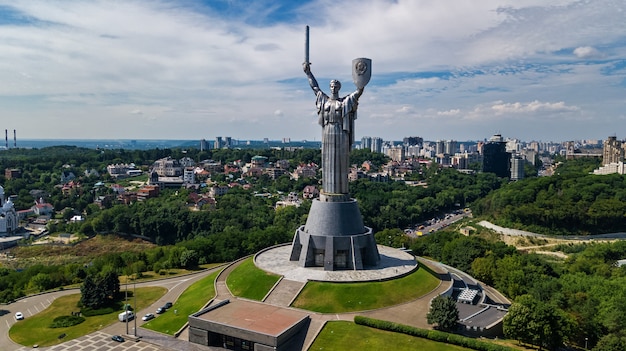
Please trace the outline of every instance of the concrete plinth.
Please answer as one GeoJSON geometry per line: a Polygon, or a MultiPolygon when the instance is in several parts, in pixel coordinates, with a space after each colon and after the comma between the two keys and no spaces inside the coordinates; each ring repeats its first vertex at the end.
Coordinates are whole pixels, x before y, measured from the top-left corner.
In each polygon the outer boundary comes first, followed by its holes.
{"type": "Polygon", "coordinates": [[[356,200],[329,196],[321,196],[322,201],[316,199],[312,203],[306,224],[297,229],[293,241],[290,261],[298,261],[301,267],[324,267],[325,271],[330,271],[346,269],[351,270],[358,270],[378,265],[380,258],[374,237],[372,229],[364,226],[356,200]]]}

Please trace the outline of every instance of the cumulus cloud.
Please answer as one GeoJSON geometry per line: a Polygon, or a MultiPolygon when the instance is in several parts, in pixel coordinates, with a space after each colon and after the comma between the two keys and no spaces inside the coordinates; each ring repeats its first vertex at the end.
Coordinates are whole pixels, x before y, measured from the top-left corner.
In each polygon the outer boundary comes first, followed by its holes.
{"type": "Polygon", "coordinates": [[[572,52],[579,58],[583,58],[583,59],[600,57],[601,55],[599,51],[593,47],[589,46],[584,46],[582,47],[578,47],[572,52]]]}
{"type": "Polygon", "coordinates": [[[398,113],[408,113],[412,111],[414,109],[411,106],[405,105],[403,106],[402,106],[395,111],[398,113]]]}
{"type": "Polygon", "coordinates": [[[496,114],[513,113],[529,113],[542,111],[559,112],[568,112],[580,110],[575,106],[567,106],[563,101],[551,103],[552,102],[541,102],[536,100],[528,103],[515,102],[513,103],[507,103],[499,102],[492,105],[491,108],[496,114]]]}
{"type": "Polygon", "coordinates": [[[460,109],[450,109],[452,110],[442,111],[437,111],[437,115],[440,116],[456,116],[460,114],[460,109]]]}

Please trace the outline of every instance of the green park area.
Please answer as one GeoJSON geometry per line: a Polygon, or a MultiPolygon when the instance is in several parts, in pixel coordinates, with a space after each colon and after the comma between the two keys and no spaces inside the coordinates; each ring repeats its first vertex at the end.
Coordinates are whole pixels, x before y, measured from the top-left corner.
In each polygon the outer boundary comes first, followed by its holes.
{"type": "Polygon", "coordinates": [[[250,257],[241,262],[228,276],[226,280],[226,284],[233,295],[259,301],[261,301],[270,290],[276,283],[280,279],[279,275],[268,273],[256,267],[251,256],[250,257]]]}
{"type": "MultiPolygon", "coordinates": [[[[9,332],[10,337],[14,342],[26,346],[30,346],[37,345],[41,347],[55,345],[65,341],[77,338],[99,330],[106,326],[118,321],[118,315],[121,311],[117,310],[105,314],[93,316],[86,316],[84,322],[73,326],[57,328],[51,328],[51,324],[55,318],[63,316],[69,316],[73,310],[75,312],[80,311],[78,304],[81,296],[78,292],[77,294],[68,295],[57,298],[49,307],[42,312],[18,322],[12,326],[9,332]]],[[[147,307],[156,301],[166,293],[166,289],[161,287],[144,287],[136,289],[137,298],[137,306],[134,306],[137,311],[147,307]]],[[[129,295],[132,295],[132,291],[129,291],[129,295]]]]}
{"type": "Polygon", "coordinates": [[[420,264],[419,269],[402,278],[381,282],[343,283],[317,282],[308,282],[292,305],[294,307],[324,313],[338,313],[369,310],[395,305],[421,297],[436,288],[440,282],[439,278],[420,264]]]}
{"type": "Polygon", "coordinates": [[[456,351],[471,350],[466,348],[433,341],[408,335],[381,330],[360,325],[347,321],[329,321],[324,327],[311,346],[308,350],[313,351],[322,350],[345,351],[359,350],[360,351],[374,351],[390,349],[390,345],[393,345],[393,351],[412,351],[416,350],[425,351],[456,351]]]}
{"type": "Polygon", "coordinates": [[[174,303],[173,307],[169,309],[166,313],[159,315],[157,318],[142,325],[142,327],[166,334],[173,335],[188,322],[188,316],[202,309],[215,295],[215,290],[214,283],[219,271],[217,271],[192,284],[186,289],[174,303]]]}

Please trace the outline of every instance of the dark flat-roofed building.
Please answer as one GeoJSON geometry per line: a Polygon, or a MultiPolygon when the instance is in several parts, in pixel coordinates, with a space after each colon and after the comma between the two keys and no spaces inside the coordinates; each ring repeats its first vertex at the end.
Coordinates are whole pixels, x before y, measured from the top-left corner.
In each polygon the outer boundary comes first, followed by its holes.
{"type": "Polygon", "coordinates": [[[291,309],[250,301],[239,300],[231,301],[226,300],[199,312],[189,317],[189,341],[198,344],[209,346],[218,346],[234,350],[253,350],[257,351],[282,350],[301,350],[310,318],[307,313],[291,309]]]}

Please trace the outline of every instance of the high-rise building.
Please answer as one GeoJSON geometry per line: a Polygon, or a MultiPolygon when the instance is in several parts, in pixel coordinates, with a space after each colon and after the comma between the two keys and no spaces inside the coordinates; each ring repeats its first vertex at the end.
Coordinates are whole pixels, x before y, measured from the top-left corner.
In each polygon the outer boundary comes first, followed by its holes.
{"type": "Polygon", "coordinates": [[[403,146],[395,146],[388,148],[386,151],[386,155],[388,156],[394,161],[400,162],[404,160],[405,156],[405,150],[403,146]]]}
{"type": "Polygon", "coordinates": [[[214,148],[216,149],[220,149],[224,146],[223,141],[221,136],[219,136],[215,138],[215,143],[214,148]]]}
{"type": "Polygon", "coordinates": [[[524,166],[525,162],[524,158],[518,155],[516,155],[511,158],[511,175],[510,179],[514,181],[523,179],[525,175],[524,172],[524,166]]]}
{"type": "Polygon", "coordinates": [[[372,143],[371,148],[370,148],[372,152],[382,153],[383,142],[382,138],[378,137],[374,137],[373,139],[372,137],[372,143]]]}
{"type": "Polygon", "coordinates": [[[449,155],[454,155],[457,151],[457,142],[454,140],[446,140],[444,144],[444,152],[442,153],[449,155]]]}
{"type": "Polygon", "coordinates": [[[372,143],[372,139],[373,138],[365,136],[367,137],[362,137],[361,142],[361,149],[370,149],[371,151],[372,143]]]}
{"type": "Polygon", "coordinates": [[[422,145],[423,141],[423,138],[419,137],[406,137],[404,138],[403,139],[403,145],[408,146],[413,146],[422,145]]]}
{"type": "Polygon", "coordinates": [[[623,162],[625,153],[624,148],[626,147],[626,143],[621,143],[623,142],[617,140],[615,136],[609,136],[608,139],[603,142],[603,165],[614,163],[623,162]]]}
{"type": "Polygon", "coordinates": [[[232,138],[230,137],[225,137],[225,143],[224,147],[229,148],[231,148],[233,146],[232,142],[232,138]]]}
{"type": "Polygon", "coordinates": [[[209,149],[210,148],[208,142],[207,143],[206,139],[201,139],[200,142],[200,151],[204,151],[209,149]]]}
{"type": "Polygon", "coordinates": [[[437,140],[436,143],[436,147],[435,152],[437,155],[446,153],[445,152],[445,141],[443,140],[437,140]]]}
{"type": "Polygon", "coordinates": [[[499,134],[495,134],[488,142],[483,145],[483,172],[495,173],[499,177],[503,177],[510,178],[510,173],[509,169],[511,154],[506,152],[506,143],[499,134]]]}
{"type": "Polygon", "coordinates": [[[408,145],[410,146],[405,146],[405,155],[408,157],[416,157],[420,155],[420,152],[422,148],[420,145],[408,145]]]}

